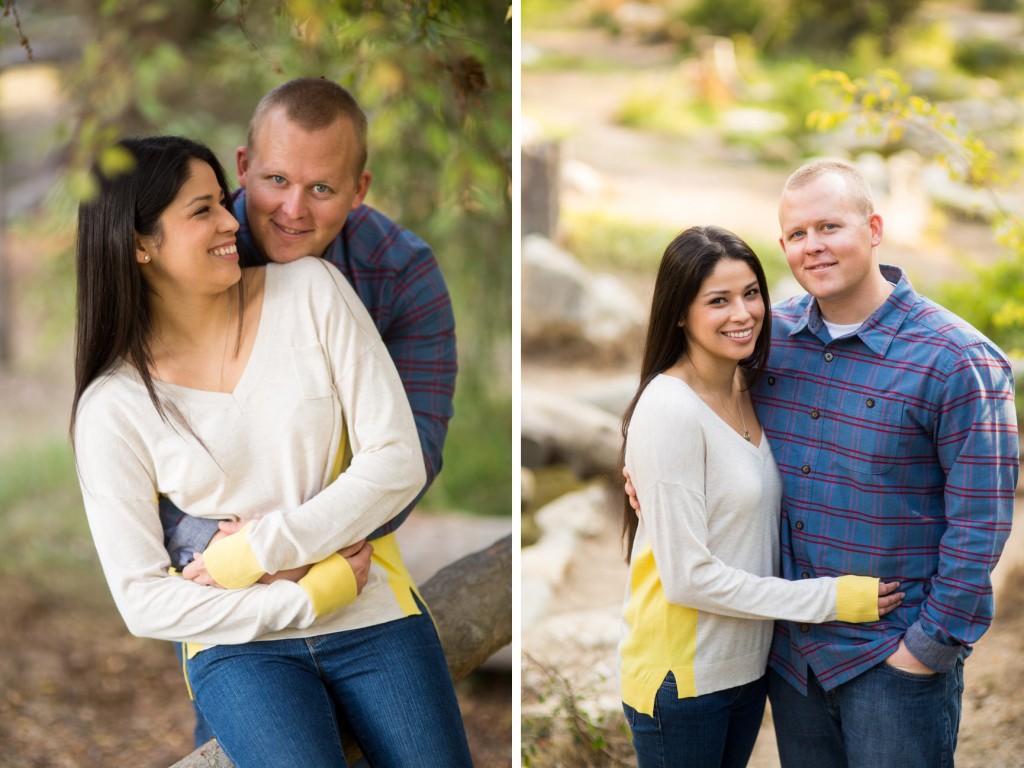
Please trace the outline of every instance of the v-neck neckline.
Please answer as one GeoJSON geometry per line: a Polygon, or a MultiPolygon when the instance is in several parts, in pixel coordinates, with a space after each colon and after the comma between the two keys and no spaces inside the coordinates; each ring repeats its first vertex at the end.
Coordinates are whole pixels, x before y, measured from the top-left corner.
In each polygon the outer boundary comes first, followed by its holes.
{"type": "Polygon", "coordinates": [[[696,400],[705,411],[714,417],[715,421],[742,443],[759,452],[767,442],[763,427],[760,430],[760,439],[755,443],[753,437],[749,440],[745,439],[731,424],[720,415],[701,397],[697,391],[681,378],[670,374],[663,373],[658,375],[676,382],[682,385],[692,398],[696,400]]]}
{"type": "Polygon", "coordinates": [[[251,392],[265,362],[267,343],[267,338],[272,331],[272,318],[277,317],[276,313],[268,311],[276,300],[277,264],[268,264],[265,268],[263,297],[255,336],[242,372],[231,391],[227,392],[200,389],[155,379],[154,384],[174,392],[178,395],[193,400],[205,400],[210,401],[229,399],[242,404],[251,392]]]}

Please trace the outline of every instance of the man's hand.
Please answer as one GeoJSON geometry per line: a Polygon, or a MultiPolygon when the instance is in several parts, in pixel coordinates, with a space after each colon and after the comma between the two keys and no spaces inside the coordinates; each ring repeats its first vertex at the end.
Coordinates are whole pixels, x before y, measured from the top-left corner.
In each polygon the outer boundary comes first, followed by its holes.
{"type": "Polygon", "coordinates": [[[897,650],[886,659],[885,663],[899,670],[913,674],[920,675],[934,675],[936,672],[919,661],[908,651],[902,638],[897,649],[897,650]]]}
{"type": "Polygon", "coordinates": [[[625,479],[624,489],[629,499],[630,506],[636,511],[639,517],[640,511],[640,506],[636,491],[632,484],[628,470],[624,466],[622,472],[625,479]]]}

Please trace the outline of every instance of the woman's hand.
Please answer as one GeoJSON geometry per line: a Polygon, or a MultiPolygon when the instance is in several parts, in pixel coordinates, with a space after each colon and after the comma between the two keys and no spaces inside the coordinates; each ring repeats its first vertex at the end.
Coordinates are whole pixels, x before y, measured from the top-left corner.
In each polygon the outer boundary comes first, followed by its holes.
{"type": "Polygon", "coordinates": [[[198,552],[194,554],[194,559],[183,569],[182,574],[183,578],[190,580],[198,584],[208,586],[223,587],[207,572],[202,553],[198,552]]]}
{"type": "Polygon", "coordinates": [[[898,608],[905,596],[905,593],[896,591],[900,585],[899,581],[886,583],[880,581],[878,589],[878,613],[880,618],[898,608]]]}
{"type": "MultiPolygon", "coordinates": [[[[370,568],[373,546],[365,539],[339,550],[338,554],[346,559],[353,571],[357,587],[357,594],[361,593],[367,582],[370,568]]],[[[195,553],[194,560],[186,566],[182,573],[183,577],[196,583],[207,586],[221,586],[207,571],[201,553],[195,553]]],[[[273,574],[264,574],[257,583],[268,584],[281,580],[297,582],[306,575],[311,566],[307,565],[283,570],[273,574]]],[[[238,533],[249,521],[220,521],[218,531],[209,542],[212,544],[220,539],[238,533]]]]}
{"type": "Polygon", "coordinates": [[[373,552],[373,547],[366,539],[339,550],[338,553],[347,560],[355,575],[357,588],[357,595],[361,593],[367,582],[371,563],[371,556],[373,552]]]}
{"type": "MultiPolygon", "coordinates": [[[[182,573],[184,578],[206,586],[221,586],[206,570],[202,553],[195,553],[193,561],[186,566],[182,573]]],[[[283,570],[273,574],[264,574],[257,582],[266,585],[279,580],[287,580],[296,582],[307,574],[310,566],[304,566],[295,568],[283,570]]],[[[218,526],[218,530],[211,539],[208,546],[219,540],[235,534],[242,530],[249,521],[221,521],[218,526]]]]}

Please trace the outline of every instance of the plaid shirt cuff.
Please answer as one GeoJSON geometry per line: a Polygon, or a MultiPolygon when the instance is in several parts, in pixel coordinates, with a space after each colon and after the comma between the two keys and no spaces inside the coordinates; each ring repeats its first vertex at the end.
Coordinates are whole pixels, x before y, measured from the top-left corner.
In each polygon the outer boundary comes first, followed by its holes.
{"type": "Polygon", "coordinates": [[[918,621],[909,627],[904,638],[905,646],[917,660],[937,672],[943,673],[951,671],[964,650],[964,646],[960,645],[951,646],[940,643],[928,636],[918,621]]]}

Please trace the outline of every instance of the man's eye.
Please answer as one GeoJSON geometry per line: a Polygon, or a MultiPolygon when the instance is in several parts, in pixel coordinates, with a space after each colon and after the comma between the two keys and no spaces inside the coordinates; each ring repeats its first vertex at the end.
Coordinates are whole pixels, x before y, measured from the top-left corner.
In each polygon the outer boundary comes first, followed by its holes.
{"type": "Polygon", "coordinates": [[[319,194],[325,194],[329,192],[330,188],[325,185],[321,184],[315,184],[314,187],[314,191],[319,194]]]}
{"type": "Polygon", "coordinates": [[[284,177],[279,175],[272,175],[271,180],[276,184],[283,184],[285,181],[284,177]]]}

